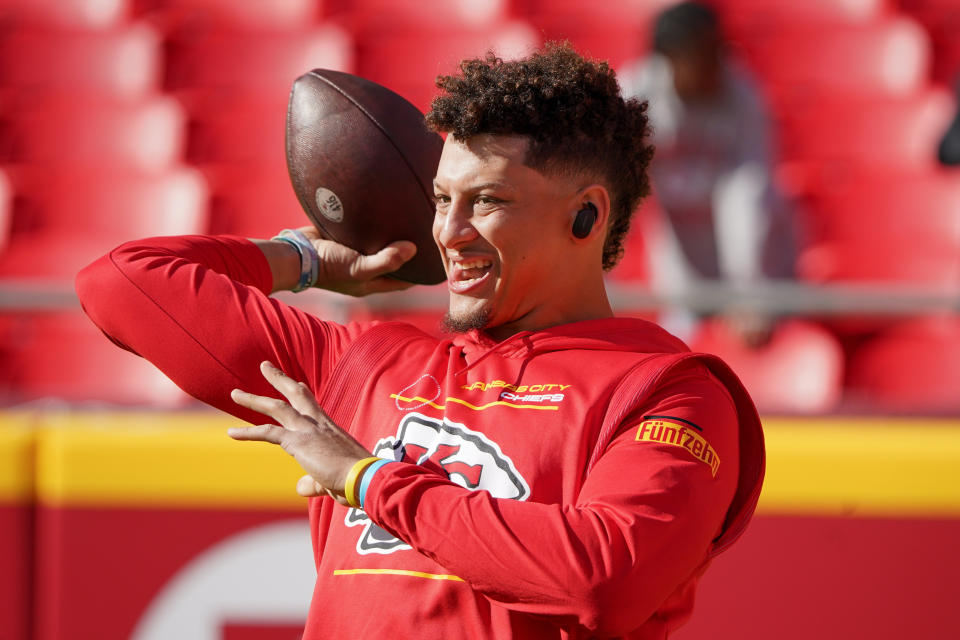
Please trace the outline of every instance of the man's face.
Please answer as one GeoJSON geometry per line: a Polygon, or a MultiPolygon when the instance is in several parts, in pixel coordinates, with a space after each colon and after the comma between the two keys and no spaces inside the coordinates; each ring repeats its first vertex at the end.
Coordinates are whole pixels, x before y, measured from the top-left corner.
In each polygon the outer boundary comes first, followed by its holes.
{"type": "Polygon", "coordinates": [[[689,45],[682,50],[668,55],[673,70],[674,84],[676,92],[683,100],[692,101],[709,100],[720,93],[723,85],[722,62],[722,43],[718,34],[711,31],[704,34],[700,41],[689,45]]]}
{"type": "Polygon", "coordinates": [[[478,135],[463,142],[448,135],[434,183],[436,202],[433,236],[444,258],[450,296],[447,323],[449,329],[463,331],[471,328],[498,327],[505,336],[517,330],[550,325],[551,307],[558,296],[564,297],[563,257],[571,246],[570,231],[571,212],[576,211],[576,194],[567,180],[546,176],[524,164],[528,140],[520,136],[478,135]]]}

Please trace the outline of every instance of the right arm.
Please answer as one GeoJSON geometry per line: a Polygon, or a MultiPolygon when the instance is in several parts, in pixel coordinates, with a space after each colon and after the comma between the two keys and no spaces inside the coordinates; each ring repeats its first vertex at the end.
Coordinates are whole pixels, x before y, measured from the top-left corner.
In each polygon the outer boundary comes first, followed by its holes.
{"type": "MultiPolygon", "coordinates": [[[[77,292],[86,313],[115,343],[151,361],[184,390],[208,404],[252,422],[262,421],[262,416],[237,406],[230,398],[230,390],[239,387],[267,395],[277,395],[259,374],[259,362],[269,359],[317,392],[345,344],[352,340],[360,328],[329,323],[268,297],[271,292],[292,287],[299,272],[299,255],[286,243],[265,240],[251,241],[236,237],[185,236],[147,239],[124,244],[82,270],[76,279],[77,292]]],[[[397,268],[406,254],[396,246],[360,259],[343,247],[318,240],[318,248],[327,258],[327,273],[317,285],[335,289],[344,282],[373,287],[402,286],[378,277],[397,268]],[[344,257],[338,262],[329,257],[339,251],[344,257]]]]}

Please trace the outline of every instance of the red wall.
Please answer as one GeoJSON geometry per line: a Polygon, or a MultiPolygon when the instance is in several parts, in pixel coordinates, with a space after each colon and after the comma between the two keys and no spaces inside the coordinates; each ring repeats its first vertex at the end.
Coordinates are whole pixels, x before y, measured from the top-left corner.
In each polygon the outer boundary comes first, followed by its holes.
{"type": "Polygon", "coordinates": [[[675,636],[680,640],[718,638],[795,640],[868,638],[882,640],[960,638],[960,618],[956,610],[956,579],[960,572],[960,519],[900,519],[757,516],[742,540],[716,560],[701,582],[694,616],[675,636]]]}
{"type": "Polygon", "coordinates": [[[0,504],[0,640],[25,640],[30,637],[30,620],[33,548],[33,510],[30,504],[17,504],[9,503],[0,504]]]}

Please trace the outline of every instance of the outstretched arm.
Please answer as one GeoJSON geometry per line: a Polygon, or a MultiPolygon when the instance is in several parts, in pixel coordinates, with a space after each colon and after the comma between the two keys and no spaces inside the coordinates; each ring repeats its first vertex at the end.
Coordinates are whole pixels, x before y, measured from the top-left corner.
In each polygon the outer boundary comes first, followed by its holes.
{"type": "MultiPolygon", "coordinates": [[[[242,387],[268,395],[276,394],[257,372],[258,363],[268,358],[317,392],[342,348],[351,341],[362,328],[329,323],[268,297],[271,292],[292,287],[299,275],[299,255],[293,247],[283,242],[266,240],[253,242],[239,237],[180,236],[148,239],[124,244],[82,270],[77,276],[76,290],[86,312],[113,342],[151,361],[183,389],[208,404],[253,422],[260,418],[230,401],[230,389],[242,387]]],[[[362,256],[338,244],[316,238],[317,251],[327,260],[317,285],[342,290],[348,284],[356,294],[407,286],[381,276],[403,264],[406,254],[400,242],[373,256],[362,256]]]]}

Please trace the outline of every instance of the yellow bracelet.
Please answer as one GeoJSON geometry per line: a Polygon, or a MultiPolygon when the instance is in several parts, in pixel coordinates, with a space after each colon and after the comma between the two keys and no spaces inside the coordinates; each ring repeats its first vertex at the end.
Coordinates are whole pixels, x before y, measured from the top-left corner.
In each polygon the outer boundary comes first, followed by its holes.
{"type": "Polygon", "coordinates": [[[371,465],[381,459],[377,457],[368,457],[355,463],[350,470],[347,475],[345,483],[345,498],[349,505],[355,508],[360,508],[359,500],[356,494],[356,490],[359,484],[359,481],[364,471],[371,465]]]}

